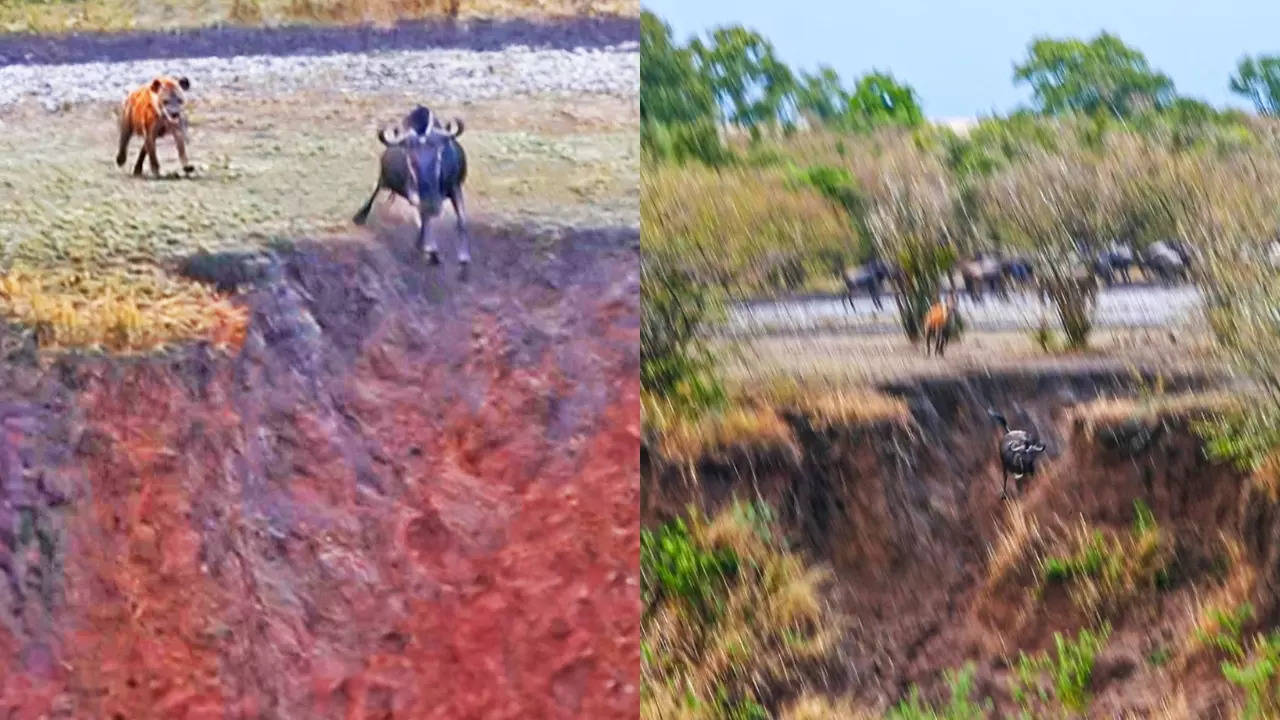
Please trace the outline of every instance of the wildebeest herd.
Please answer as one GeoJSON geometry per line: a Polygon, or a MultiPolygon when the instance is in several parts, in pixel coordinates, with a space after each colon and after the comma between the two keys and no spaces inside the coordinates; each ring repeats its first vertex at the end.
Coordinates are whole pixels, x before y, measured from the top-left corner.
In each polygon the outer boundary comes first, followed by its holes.
{"type": "MultiPolygon", "coordinates": [[[[1115,243],[1093,252],[1081,252],[1079,256],[1088,260],[1079,262],[1080,276],[1090,275],[1099,282],[1108,286],[1133,282],[1133,271],[1141,271],[1147,278],[1167,285],[1189,280],[1195,258],[1189,246],[1181,241],[1155,241],[1136,253],[1129,244],[1115,243]]],[[[1025,256],[1009,255],[993,252],[980,252],[958,262],[946,278],[953,291],[962,287],[965,295],[975,303],[983,302],[988,294],[1007,300],[1012,289],[1038,292],[1042,290],[1033,261],[1025,256]]],[[[859,266],[847,270],[844,275],[845,294],[843,299],[854,309],[854,298],[860,293],[868,295],[877,309],[883,309],[882,297],[887,282],[891,285],[901,277],[901,269],[877,257],[859,266]]],[[[1280,247],[1276,253],[1276,261],[1280,264],[1280,247]]]]}
{"type": "MultiPolygon", "coordinates": [[[[451,202],[457,219],[459,264],[466,266],[471,260],[462,187],[467,175],[466,155],[457,139],[464,127],[460,119],[441,124],[427,107],[418,105],[403,118],[393,135],[388,133],[389,128],[379,129],[377,136],[384,146],[380,162],[380,172],[375,190],[352,220],[358,225],[364,224],[379,193],[384,189],[407,200],[418,210],[420,224],[417,247],[433,265],[439,262],[438,249],[430,231],[430,222],[440,214],[445,198],[451,202]]],[[[119,141],[116,164],[123,167],[127,160],[129,143],[134,134],[143,137],[143,144],[133,168],[133,175],[141,177],[144,161],[148,160],[153,176],[161,176],[155,145],[158,139],[166,136],[173,137],[185,174],[192,174],[195,169],[188,159],[186,148],[188,127],[185,109],[185,93],[192,85],[187,77],[161,75],[131,92],[124,102],[119,117],[119,141]]]]}

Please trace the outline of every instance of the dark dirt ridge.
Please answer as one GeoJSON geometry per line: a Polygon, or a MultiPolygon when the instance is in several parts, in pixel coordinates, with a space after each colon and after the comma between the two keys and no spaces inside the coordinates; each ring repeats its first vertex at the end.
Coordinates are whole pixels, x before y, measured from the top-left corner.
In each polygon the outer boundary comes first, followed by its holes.
{"type": "Polygon", "coordinates": [[[512,20],[488,20],[404,22],[386,30],[368,26],[346,27],[289,26],[270,28],[228,26],[169,31],[103,32],[57,34],[0,34],[0,66],[27,64],[63,64],[89,62],[250,55],[317,55],[352,52],[441,49],[496,50],[513,45],[525,45],[536,48],[565,49],[601,47],[639,41],[639,19],[620,17],[600,17],[550,21],[512,20]]]}
{"type": "Polygon", "coordinates": [[[464,283],[451,262],[429,268],[415,250],[409,227],[391,237],[304,241],[266,253],[202,258],[188,269],[206,279],[248,284],[242,300],[253,310],[246,343],[233,357],[190,345],[167,354],[130,358],[70,355],[38,361],[18,342],[0,364],[0,716],[66,718],[421,718],[634,717],[638,639],[639,256],[637,229],[567,230],[556,240],[533,241],[516,229],[473,227],[474,268],[464,283]]]}
{"type": "MultiPolygon", "coordinates": [[[[882,707],[906,696],[909,684],[918,683],[932,700],[946,697],[941,671],[975,661],[978,695],[994,697],[998,710],[1011,711],[1007,657],[1052,647],[1052,631],[1072,632],[1091,623],[1058,585],[1049,587],[1038,601],[1028,604],[1028,590],[1038,582],[1031,561],[1018,561],[1015,573],[994,584],[988,579],[988,550],[1008,521],[1012,506],[999,500],[998,430],[985,411],[989,406],[1005,413],[1012,426],[1037,428],[1049,448],[1036,476],[1026,481],[1015,502],[1047,529],[1080,522],[1125,533],[1133,523],[1133,499],[1143,498],[1178,550],[1173,587],[1144,594],[1136,604],[1112,616],[1115,632],[1099,663],[1091,717],[1120,717],[1126,711],[1150,713],[1181,683],[1198,717],[1216,717],[1233,695],[1211,653],[1200,657],[1178,675],[1166,676],[1147,664],[1147,655],[1186,636],[1187,604],[1219,582],[1216,553],[1222,536],[1239,540],[1259,578],[1251,599],[1258,611],[1257,627],[1271,627],[1280,617],[1280,511],[1235,468],[1209,461],[1186,415],[1153,413],[1088,428],[1072,409],[1100,397],[1136,397],[1139,385],[1126,371],[978,374],[897,384],[881,389],[908,402],[910,422],[827,423],[798,411],[785,414],[795,436],[792,444],[722,448],[696,463],[697,480],[691,483],[687,464],[670,464],[646,448],[642,452],[641,520],[647,527],[679,514],[690,502],[712,511],[736,498],[762,498],[772,505],[797,548],[835,571],[829,598],[851,618],[842,659],[824,670],[828,691],[882,707]]],[[[1167,393],[1197,392],[1222,387],[1213,376],[1164,377],[1167,393]]],[[[768,700],[781,703],[794,689],[777,688],[768,700]]]]}

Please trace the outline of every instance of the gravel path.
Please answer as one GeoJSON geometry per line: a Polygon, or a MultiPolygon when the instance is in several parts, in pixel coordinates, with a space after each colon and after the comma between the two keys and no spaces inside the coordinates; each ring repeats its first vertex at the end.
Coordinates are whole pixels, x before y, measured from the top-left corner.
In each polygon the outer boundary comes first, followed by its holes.
{"type": "Polygon", "coordinates": [[[526,95],[591,93],[630,97],[638,94],[639,52],[635,42],[617,46],[568,50],[542,49],[514,46],[494,51],[446,49],[312,55],[211,57],[161,60],[156,59],[52,65],[11,65],[0,68],[0,107],[32,98],[50,111],[86,101],[119,101],[129,90],[159,73],[178,72],[191,78],[193,95],[212,92],[270,97],[291,90],[315,89],[359,93],[421,87],[430,98],[448,101],[499,98],[526,95]]]}
{"type": "MultiPolygon", "coordinates": [[[[883,309],[877,311],[868,297],[857,297],[853,312],[842,299],[813,299],[794,301],[762,302],[739,305],[730,309],[726,330],[733,335],[747,335],[802,332],[838,329],[870,334],[901,331],[892,297],[882,297],[883,309]]],[[[1094,315],[1097,328],[1148,328],[1171,327],[1196,318],[1199,307],[1199,291],[1190,286],[1172,287],[1129,286],[1105,289],[1099,295],[1094,315]]],[[[1042,313],[1048,318],[1051,327],[1058,326],[1053,306],[1042,305],[1033,298],[1015,296],[1008,303],[992,298],[978,305],[962,296],[959,306],[968,328],[985,331],[1014,331],[1036,326],[1042,313]]]]}

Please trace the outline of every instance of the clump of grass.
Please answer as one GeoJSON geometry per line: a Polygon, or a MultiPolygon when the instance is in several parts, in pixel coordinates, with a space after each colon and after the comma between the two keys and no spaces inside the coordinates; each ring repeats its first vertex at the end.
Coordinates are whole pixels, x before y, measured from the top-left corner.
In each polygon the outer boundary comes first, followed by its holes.
{"type": "Polygon", "coordinates": [[[1143,592],[1165,586],[1168,580],[1167,568],[1172,558],[1171,544],[1160,528],[1149,508],[1140,500],[1134,500],[1135,516],[1130,533],[1120,534],[1090,528],[1083,522],[1065,539],[1065,552],[1043,556],[1040,561],[1042,582],[1046,584],[1069,584],[1072,600],[1084,611],[1096,615],[1121,609],[1123,605],[1143,592]]]}
{"type": "Polygon", "coordinates": [[[1086,708],[1090,700],[1090,686],[1097,656],[1105,646],[1110,634],[1110,625],[1105,625],[1097,631],[1082,629],[1074,640],[1054,632],[1054,652],[1043,652],[1030,656],[1021,653],[1015,672],[1015,680],[1012,692],[1014,701],[1032,717],[1047,717],[1055,704],[1070,712],[1079,713],[1086,708]]]}
{"type": "MultiPolygon", "coordinates": [[[[800,412],[816,424],[830,426],[842,424],[851,425],[886,421],[904,423],[910,418],[910,412],[905,402],[867,387],[802,382],[790,377],[776,377],[762,383],[754,383],[750,391],[755,398],[775,408],[800,412]]],[[[738,395],[745,395],[748,389],[739,389],[738,395]]]]}
{"type": "Polygon", "coordinates": [[[772,407],[749,404],[731,404],[725,407],[705,413],[695,418],[673,418],[660,428],[656,428],[658,433],[658,448],[663,456],[674,461],[691,462],[699,458],[710,456],[730,448],[775,448],[797,453],[791,429],[772,407]]]}
{"type": "Polygon", "coordinates": [[[645,602],[642,624],[641,718],[770,718],[761,703],[762,689],[788,697],[801,697],[806,691],[802,665],[831,660],[840,622],[821,597],[820,587],[828,580],[827,572],[808,565],[800,556],[788,550],[776,534],[767,507],[738,504],[710,519],[693,510],[677,531],[669,528],[645,535],[642,559],[642,592],[645,602]]]}
{"type": "Polygon", "coordinates": [[[832,699],[825,696],[813,694],[806,694],[783,710],[779,720],[877,720],[878,716],[872,712],[855,707],[850,701],[842,699],[832,699]]]}
{"type": "Polygon", "coordinates": [[[1239,658],[1243,653],[1241,633],[1252,614],[1250,596],[1256,583],[1256,569],[1247,561],[1244,548],[1238,540],[1223,537],[1227,573],[1223,583],[1191,609],[1190,624],[1191,628],[1175,649],[1173,663],[1174,669],[1181,669],[1194,658],[1207,651],[1216,649],[1230,657],[1239,658]]]}
{"type": "Polygon", "coordinates": [[[913,685],[909,692],[909,697],[892,708],[885,716],[885,720],[969,720],[986,717],[991,710],[993,702],[988,698],[984,704],[972,700],[973,690],[974,667],[971,663],[957,671],[951,670],[946,671],[945,678],[949,691],[949,698],[946,704],[941,707],[932,706],[922,700],[918,688],[913,685]]]}
{"type": "Polygon", "coordinates": [[[227,297],[197,284],[111,271],[90,274],[68,271],[14,269],[0,276],[0,314],[33,330],[38,347],[45,349],[85,348],[125,352],[152,351],[171,343],[205,339],[218,347],[235,349],[243,342],[248,322],[247,309],[233,305],[227,297]]]}
{"type": "Polygon", "coordinates": [[[1245,696],[1240,715],[1241,720],[1258,720],[1280,716],[1280,636],[1280,632],[1267,636],[1257,635],[1247,659],[1243,657],[1235,662],[1223,662],[1221,669],[1224,676],[1230,683],[1242,689],[1245,696]]]}
{"type": "Polygon", "coordinates": [[[1056,334],[1043,317],[1032,333],[1032,339],[1043,352],[1050,353],[1057,351],[1059,348],[1059,341],[1056,334]]]}

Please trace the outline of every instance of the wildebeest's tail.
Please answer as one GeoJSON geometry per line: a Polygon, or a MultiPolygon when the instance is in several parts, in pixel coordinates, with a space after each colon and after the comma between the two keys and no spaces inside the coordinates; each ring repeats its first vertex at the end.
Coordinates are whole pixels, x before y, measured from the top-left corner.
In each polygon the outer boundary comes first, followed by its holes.
{"type": "Polygon", "coordinates": [[[987,410],[988,415],[998,422],[1003,430],[1007,433],[1009,429],[1007,422],[1004,416],[989,408],[987,410]]]}

